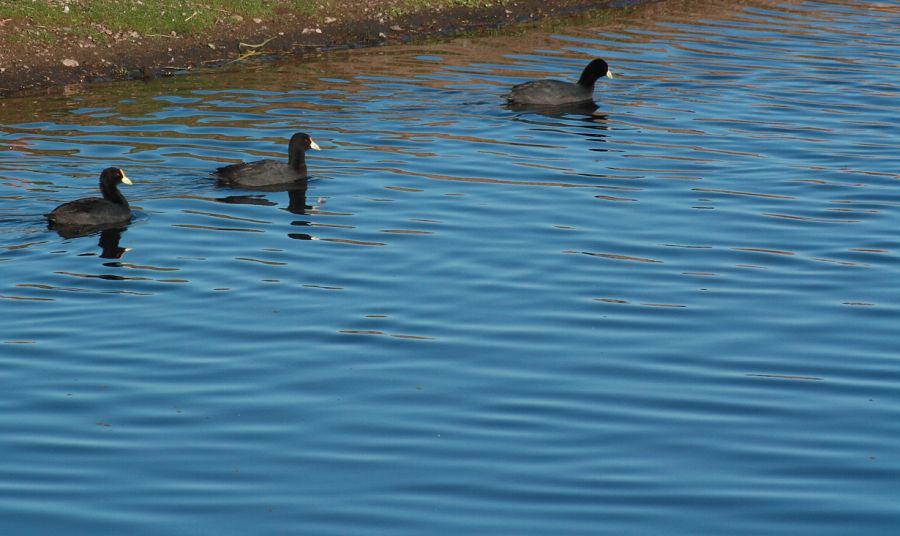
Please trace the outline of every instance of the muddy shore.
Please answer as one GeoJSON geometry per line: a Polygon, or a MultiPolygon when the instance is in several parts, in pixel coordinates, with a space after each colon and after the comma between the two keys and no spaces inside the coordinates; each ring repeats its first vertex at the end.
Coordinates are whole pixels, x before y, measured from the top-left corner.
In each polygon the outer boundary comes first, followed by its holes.
{"type": "Polygon", "coordinates": [[[362,7],[355,3],[332,3],[330,12],[311,16],[298,12],[282,12],[276,17],[249,20],[225,15],[211,28],[197,35],[140,35],[135,32],[104,32],[105,38],[77,37],[71,28],[52,29],[41,27],[42,32],[56,32],[51,44],[39,47],[15,37],[31,30],[34,23],[26,19],[0,19],[0,97],[53,91],[67,85],[103,80],[152,78],[216,67],[273,55],[297,55],[318,54],[325,50],[394,44],[489,30],[555,16],[601,9],[621,9],[648,2],[601,0],[521,0],[460,5],[440,10],[424,10],[408,13],[393,9],[398,0],[374,0],[362,7]]]}

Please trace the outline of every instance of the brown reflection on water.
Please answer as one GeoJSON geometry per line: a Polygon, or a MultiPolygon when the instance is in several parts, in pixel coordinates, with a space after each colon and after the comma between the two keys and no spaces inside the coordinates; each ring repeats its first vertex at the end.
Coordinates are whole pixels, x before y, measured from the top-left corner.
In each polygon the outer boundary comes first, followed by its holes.
{"type": "Polygon", "coordinates": [[[821,381],[825,378],[818,377],[806,376],[784,375],[776,374],[754,373],[747,373],[746,376],[751,377],[763,378],[772,379],[791,380],[812,381],[821,381]]]}
{"type": "MultiPolygon", "coordinates": [[[[232,215],[191,209],[184,209],[181,213],[200,215],[212,218],[223,219],[247,223],[266,224],[272,223],[270,221],[262,220],[240,217],[232,215]]],[[[245,199],[250,201],[245,204],[264,205],[273,205],[276,203],[268,202],[258,202],[258,199],[247,196],[239,197],[235,196],[226,198],[228,203],[243,203],[245,199]],[[236,199],[241,199],[241,201],[236,201],[236,199]]]]}
{"type": "Polygon", "coordinates": [[[214,231],[237,232],[259,233],[264,232],[257,229],[213,226],[193,224],[172,224],[173,227],[190,229],[214,231]]]}
{"type": "Polygon", "coordinates": [[[408,229],[384,229],[379,232],[396,234],[419,235],[429,235],[434,233],[428,231],[408,229]]]}
{"type": "Polygon", "coordinates": [[[617,254],[581,251],[582,252],[568,250],[562,252],[569,254],[578,254],[578,253],[590,256],[603,258],[607,259],[652,264],[661,264],[663,261],[656,260],[654,259],[617,254]]]}
{"type": "Polygon", "coordinates": [[[45,302],[56,301],[55,299],[51,298],[36,297],[24,296],[0,295],[0,299],[16,301],[28,301],[45,302]]]}
{"type": "MultiPolygon", "coordinates": [[[[668,22],[687,23],[713,19],[725,21],[744,20],[740,15],[748,7],[770,10],[770,20],[778,12],[790,13],[790,5],[803,2],[759,0],[722,1],[702,0],[673,0],[664,2],[654,2],[622,9],[608,9],[547,19],[537,23],[512,26],[471,36],[436,40],[423,43],[334,51],[300,60],[292,57],[271,61],[244,64],[180,76],[158,78],[148,81],[105,82],[69,87],[64,93],[0,99],[0,110],[7,125],[51,118],[57,122],[84,125],[134,124],[118,118],[151,114],[182,103],[153,98],[162,95],[187,98],[186,106],[198,98],[194,91],[228,91],[235,88],[264,87],[276,95],[301,90],[322,91],[335,90],[348,94],[371,89],[368,82],[358,80],[359,75],[384,75],[395,81],[416,79],[418,84],[440,89],[456,82],[429,78],[436,71],[456,66],[469,69],[469,83],[494,83],[469,68],[474,64],[487,63],[499,66],[510,64],[509,51],[557,50],[561,42],[553,35],[559,32],[587,37],[628,32],[630,43],[650,43],[657,40],[660,34],[679,35],[679,28],[659,25],[668,22]],[[439,56],[441,61],[421,61],[417,57],[439,56]],[[92,113],[71,113],[80,109],[97,109],[92,113]],[[333,79],[356,82],[336,84],[333,79]],[[105,115],[114,108],[115,115],[105,115]]],[[[526,79],[548,74],[541,72],[499,67],[490,74],[526,79]]],[[[259,109],[287,106],[275,97],[259,109]]],[[[627,66],[612,66],[616,76],[627,76],[627,66]]],[[[585,59],[583,55],[564,51],[560,58],[585,59]]],[[[304,107],[303,101],[291,100],[289,107],[304,107]]],[[[150,136],[173,136],[172,132],[154,132],[150,136]]],[[[215,95],[199,95],[200,100],[215,99],[215,95]]],[[[247,94],[254,101],[263,95],[247,94]]],[[[577,77],[577,69],[569,75],[577,77]]],[[[193,124],[198,118],[186,120],[193,124]]],[[[803,27],[792,22],[793,27],[803,27]]]]}
{"type": "Polygon", "coordinates": [[[824,218],[820,218],[796,215],[777,213],[764,213],[761,215],[768,217],[814,223],[860,223],[860,220],[838,219],[824,218]]]}
{"type": "Polygon", "coordinates": [[[404,334],[398,334],[388,333],[377,330],[351,330],[339,330],[338,333],[352,335],[367,335],[386,336],[399,339],[414,340],[419,340],[423,341],[436,339],[433,337],[404,334]]]}
{"type": "Polygon", "coordinates": [[[777,199],[792,200],[796,199],[795,197],[782,195],[761,193],[710,188],[693,188],[692,191],[710,193],[716,193],[725,195],[744,196],[765,198],[772,199],[777,199]]]}
{"type": "Polygon", "coordinates": [[[770,254],[786,256],[793,256],[797,254],[795,252],[779,250],[763,248],[751,247],[735,247],[734,250],[737,251],[770,254]]]}
{"type": "MultiPolygon", "coordinates": [[[[442,181],[469,182],[476,183],[524,186],[558,187],[565,188],[588,188],[621,191],[640,191],[644,188],[604,185],[575,183],[569,182],[543,181],[537,181],[502,179],[483,177],[473,177],[471,176],[463,177],[416,171],[409,171],[397,168],[384,168],[379,171],[389,172],[400,175],[405,175],[442,181]]],[[[621,198],[621,200],[630,200],[632,199],[621,198]]]]}
{"type": "Polygon", "coordinates": [[[680,309],[687,308],[687,305],[671,303],[657,303],[649,302],[645,303],[633,304],[627,300],[616,298],[593,298],[593,301],[612,304],[623,305],[638,305],[646,307],[661,308],[680,309]]]}

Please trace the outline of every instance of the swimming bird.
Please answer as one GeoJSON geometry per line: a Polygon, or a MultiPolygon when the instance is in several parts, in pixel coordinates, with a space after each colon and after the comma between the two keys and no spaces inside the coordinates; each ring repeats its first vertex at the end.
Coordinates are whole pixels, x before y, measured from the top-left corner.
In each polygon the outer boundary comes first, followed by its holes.
{"type": "Polygon", "coordinates": [[[118,224],[128,222],[131,218],[132,213],[129,204],[117,187],[120,183],[129,185],[133,184],[121,168],[110,167],[103,170],[99,179],[99,188],[104,198],[84,198],[62,204],[46,215],[51,224],[58,226],[100,226],[110,224],[118,224]]]}
{"type": "Polygon", "coordinates": [[[284,184],[302,180],[307,178],[307,169],[305,159],[305,152],[310,149],[319,150],[321,149],[307,133],[296,133],[291,137],[288,147],[288,162],[268,159],[236,164],[218,168],[214,173],[218,178],[221,184],[237,186],[260,187],[284,184]]]}
{"type": "Polygon", "coordinates": [[[530,81],[514,86],[506,97],[510,104],[561,105],[591,102],[596,81],[602,76],[613,77],[606,61],[602,59],[595,59],[585,67],[578,81],[574,83],[548,79],[530,81]]]}

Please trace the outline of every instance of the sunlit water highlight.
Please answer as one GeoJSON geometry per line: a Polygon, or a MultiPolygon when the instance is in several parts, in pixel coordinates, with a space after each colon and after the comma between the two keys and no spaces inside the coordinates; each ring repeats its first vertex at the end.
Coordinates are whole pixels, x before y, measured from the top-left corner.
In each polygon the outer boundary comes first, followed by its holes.
{"type": "Polygon", "coordinates": [[[900,391],[898,387],[900,141],[900,10],[896,3],[688,3],[658,3],[608,21],[588,20],[512,35],[333,54],[316,61],[138,83],[97,85],[75,94],[5,101],[0,132],[0,313],[0,530],[4,534],[896,534],[900,527],[900,391]],[[123,189],[137,213],[127,230],[67,239],[47,230],[41,215],[63,201],[94,194],[100,169],[120,165],[136,183],[123,189]],[[309,155],[311,179],[306,190],[271,192],[218,188],[208,175],[217,165],[283,155],[289,135],[308,131],[324,149],[309,155]],[[542,76],[573,79],[594,56],[606,57],[618,77],[599,83],[597,112],[508,110],[499,96],[512,84],[542,76]]]}

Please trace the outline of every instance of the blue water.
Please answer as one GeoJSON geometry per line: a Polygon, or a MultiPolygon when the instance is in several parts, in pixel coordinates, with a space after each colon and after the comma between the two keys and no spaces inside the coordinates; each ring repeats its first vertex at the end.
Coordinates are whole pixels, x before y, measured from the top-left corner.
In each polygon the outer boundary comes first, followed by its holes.
{"type": "Polygon", "coordinates": [[[900,533],[900,95],[900,8],[897,3],[655,3],[608,19],[578,18],[520,32],[424,45],[339,52],[299,64],[289,62],[151,81],[102,85],[0,103],[0,534],[248,535],[471,534],[894,535],[900,533]],[[125,232],[67,238],[47,230],[41,215],[63,201],[94,194],[100,169],[121,165],[135,183],[123,188],[137,214],[125,232]],[[263,192],[216,187],[207,172],[225,163],[284,155],[287,137],[298,130],[310,133],[324,150],[308,154],[311,176],[306,192],[263,192]],[[510,111],[499,96],[512,84],[542,76],[574,79],[589,57],[607,58],[617,78],[599,82],[595,113],[510,111]]]}

